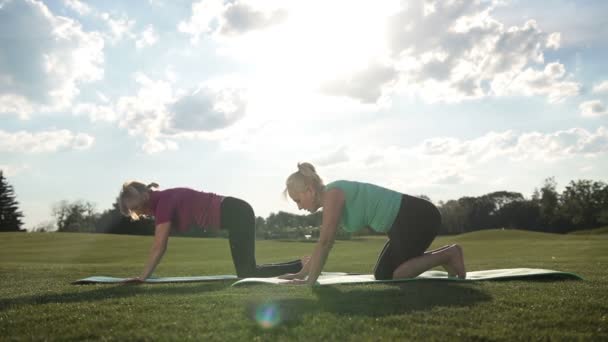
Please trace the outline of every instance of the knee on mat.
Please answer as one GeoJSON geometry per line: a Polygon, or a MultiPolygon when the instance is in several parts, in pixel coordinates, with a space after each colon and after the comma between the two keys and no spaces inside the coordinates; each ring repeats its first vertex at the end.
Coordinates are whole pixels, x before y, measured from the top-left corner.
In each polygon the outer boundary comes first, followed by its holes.
{"type": "Polygon", "coordinates": [[[391,270],[391,272],[385,271],[384,272],[380,271],[376,271],[374,274],[375,279],[378,280],[389,280],[393,279],[393,275],[391,270]]]}

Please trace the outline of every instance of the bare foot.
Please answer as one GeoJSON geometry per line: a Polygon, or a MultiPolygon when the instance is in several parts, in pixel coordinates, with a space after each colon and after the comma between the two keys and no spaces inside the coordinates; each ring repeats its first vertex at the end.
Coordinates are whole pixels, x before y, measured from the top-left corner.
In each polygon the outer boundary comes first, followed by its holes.
{"type": "Polygon", "coordinates": [[[300,260],[303,266],[304,266],[310,261],[311,257],[312,256],[303,256],[300,260]]]}
{"type": "Polygon", "coordinates": [[[444,267],[448,270],[448,274],[452,276],[455,274],[458,278],[462,279],[466,279],[466,271],[464,261],[464,257],[462,248],[456,244],[449,248],[450,256],[448,261],[444,267]]]}
{"type": "MultiPolygon", "coordinates": [[[[456,277],[457,275],[457,271],[449,262],[441,266],[447,271],[448,275],[448,277],[456,277]]],[[[450,248],[454,248],[455,245],[453,244],[451,245],[442,247],[441,250],[444,250],[450,248]]]]}

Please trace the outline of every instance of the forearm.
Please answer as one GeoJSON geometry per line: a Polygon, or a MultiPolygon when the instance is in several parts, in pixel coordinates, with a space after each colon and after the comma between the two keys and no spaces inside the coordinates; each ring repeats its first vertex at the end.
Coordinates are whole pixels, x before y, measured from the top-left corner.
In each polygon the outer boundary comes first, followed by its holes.
{"type": "Polygon", "coordinates": [[[145,268],[140,277],[143,280],[147,279],[151,275],[163,256],[167,246],[163,246],[157,247],[156,246],[151,249],[145,268]]]}
{"type": "Polygon", "coordinates": [[[323,243],[319,242],[316,247],[309,263],[310,264],[308,276],[308,282],[310,285],[314,285],[319,277],[326,262],[328,256],[331,249],[331,243],[323,243]]]}

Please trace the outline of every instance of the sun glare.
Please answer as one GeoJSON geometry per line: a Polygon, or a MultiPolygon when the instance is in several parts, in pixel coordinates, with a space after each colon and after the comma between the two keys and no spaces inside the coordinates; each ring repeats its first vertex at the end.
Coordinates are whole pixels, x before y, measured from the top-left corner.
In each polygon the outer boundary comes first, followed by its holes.
{"type": "Polygon", "coordinates": [[[270,89],[289,89],[300,93],[316,91],[322,83],[352,72],[363,69],[372,62],[382,60],[387,54],[385,27],[387,17],[398,8],[398,1],[389,1],[380,3],[364,2],[331,1],[331,2],[293,2],[288,9],[289,13],[284,23],[258,32],[253,32],[237,39],[226,40],[224,52],[250,66],[256,83],[270,89]]]}

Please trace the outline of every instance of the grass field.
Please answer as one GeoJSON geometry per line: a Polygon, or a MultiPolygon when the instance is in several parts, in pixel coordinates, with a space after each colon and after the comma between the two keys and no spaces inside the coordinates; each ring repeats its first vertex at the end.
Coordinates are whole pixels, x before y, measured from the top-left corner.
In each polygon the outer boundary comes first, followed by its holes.
{"type": "MultiPolygon", "coordinates": [[[[135,276],[141,271],[151,242],[151,237],[49,233],[0,233],[0,340],[193,340],[198,341],[219,340],[304,340],[309,341],[342,340],[608,340],[608,234],[600,230],[597,234],[557,235],[507,230],[492,230],[436,239],[434,247],[455,241],[463,246],[468,270],[523,267],[544,268],[577,273],[586,280],[538,281],[502,281],[471,283],[416,282],[397,285],[355,285],[315,288],[291,286],[258,286],[231,288],[229,282],[127,286],[115,285],[70,285],[71,281],[92,275],[135,276]],[[256,320],[256,312],[270,306],[276,314],[271,322],[256,320]]],[[[155,273],[159,276],[234,274],[226,239],[171,238],[168,252],[155,273]]],[[[382,238],[373,238],[336,242],[325,270],[370,273],[383,242],[382,238]]],[[[280,261],[309,254],[314,246],[310,243],[257,241],[258,262],[280,261]]]]}

